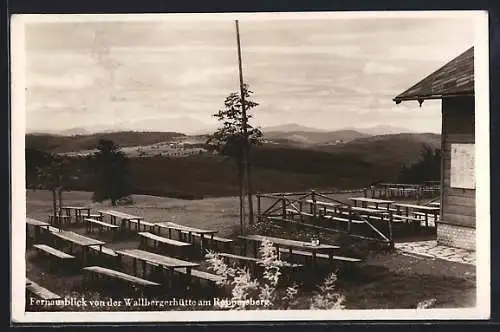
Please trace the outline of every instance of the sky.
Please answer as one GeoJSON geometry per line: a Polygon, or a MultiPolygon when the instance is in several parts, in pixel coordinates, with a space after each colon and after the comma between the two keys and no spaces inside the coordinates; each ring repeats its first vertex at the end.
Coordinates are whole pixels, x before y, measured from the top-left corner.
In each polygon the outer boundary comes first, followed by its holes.
{"type": "MultiPolygon", "coordinates": [[[[90,131],[120,129],[138,130],[196,132],[217,125],[212,115],[222,108],[225,97],[239,89],[237,53],[234,21],[227,19],[213,20],[171,20],[166,16],[159,21],[97,21],[28,23],[25,27],[26,67],[26,131],[62,131],[77,127],[90,131]]],[[[405,128],[419,132],[439,132],[441,127],[440,101],[426,101],[420,109],[417,102],[393,103],[393,98],[473,45],[474,41],[473,21],[468,18],[370,18],[338,19],[239,19],[244,80],[253,92],[253,100],[260,104],[253,110],[254,124],[264,127],[292,123],[329,130],[387,125],[405,128]]]]}

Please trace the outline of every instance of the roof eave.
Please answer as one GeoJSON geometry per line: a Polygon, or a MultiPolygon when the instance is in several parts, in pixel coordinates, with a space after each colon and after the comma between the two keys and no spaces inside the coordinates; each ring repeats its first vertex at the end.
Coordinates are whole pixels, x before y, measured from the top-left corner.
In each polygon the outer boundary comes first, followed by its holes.
{"type": "Polygon", "coordinates": [[[438,95],[434,95],[416,96],[418,95],[411,96],[407,96],[397,97],[393,98],[393,101],[397,104],[401,103],[403,101],[418,101],[420,104],[425,100],[452,98],[460,97],[473,96],[474,96],[474,91],[470,92],[460,93],[454,94],[438,95]]]}

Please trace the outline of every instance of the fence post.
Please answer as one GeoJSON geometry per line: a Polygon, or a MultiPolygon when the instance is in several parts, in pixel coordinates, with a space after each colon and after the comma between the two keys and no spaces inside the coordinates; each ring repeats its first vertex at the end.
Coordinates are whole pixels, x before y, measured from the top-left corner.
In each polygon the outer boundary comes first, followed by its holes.
{"type": "Polygon", "coordinates": [[[257,218],[258,222],[260,222],[262,221],[261,210],[261,198],[260,193],[258,193],[256,194],[257,200],[257,218]]]}
{"type": "Polygon", "coordinates": [[[394,249],[393,231],[392,226],[393,216],[392,212],[393,211],[389,212],[389,222],[388,222],[390,246],[390,249],[394,249]]]}
{"type": "Polygon", "coordinates": [[[348,227],[347,231],[349,235],[350,234],[352,230],[352,209],[350,204],[348,207],[348,227]]]}
{"type": "Polygon", "coordinates": [[[281,197],[282,203],[282,218],[285,223],[286,220],[286,210],[285,197],[283,193],[282,195],[282,199],[281,197]]]}
{"type": "Polygon", "coordinates": [[[316,219],[317,209],[316,198],[316,194],[314,190],[312,190],[312,194],[311,195],[313,203],[312,206],[313,212],[312,210],[313,218],[316,219]]]}
{"type": "Polygon", "coordinates": [[[302,223],[303,220],[303,202],[301,201],[299,201],[299,208],[300,212],[299,219],[302,223]]]}

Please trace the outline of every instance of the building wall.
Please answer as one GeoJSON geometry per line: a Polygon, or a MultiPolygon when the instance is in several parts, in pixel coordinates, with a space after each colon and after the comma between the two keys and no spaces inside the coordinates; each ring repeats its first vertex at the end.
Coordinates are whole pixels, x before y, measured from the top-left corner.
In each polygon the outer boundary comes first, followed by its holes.
{"type": "Polygon", "coordinates": [[[475,132],[474,97],[457,98],[443,99],[442,104],[442,178],[441,205],[441,219],[437,227],[437,238],[438,242],[448,245],[469,249],[474,249],[475,231],[476,220],[475,213],[475,190],[471,189],[450,188],[451,152],[451,144],[456,143],[475,143],[475,132]]]}
{"type": "Polygon", "coordinates": [[[471,250],[475,250],[475,228],[465,227],[450,224],[440,223],[437,228],[437,237],[439,243],[444,245],[471,250]]]}

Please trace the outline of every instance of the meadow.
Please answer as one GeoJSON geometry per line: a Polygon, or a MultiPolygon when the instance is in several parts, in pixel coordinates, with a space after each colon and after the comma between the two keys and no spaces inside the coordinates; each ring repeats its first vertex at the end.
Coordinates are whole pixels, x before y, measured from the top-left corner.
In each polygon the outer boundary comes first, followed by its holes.
{"type": "MultiPolygon", "coordinates": [[[[363,262],[344,275],[340,274],[337,287],[345,296],[345,306],[350,309],[415,308],[419,302],[431,299],[435,300],[434,307],[441,308],[470,307],[475,306],[475,267],[446,261],[439,261],[404,255],[398,252],[358,250],[358,255],[363,255],[363,262]]],[[[239,225],[238,202],[237,197],[208,198],[194,201],[144,195],[132,195],[134,204],[127,206],[118,206],[117,210],[142,216],[148,221],[156,222],[163,221],[170,221],[201,228],[218,230],[220,236],[235,238],[238,234],[239,225]]],[[[59,294],[81,294],[82,275],[66,275],[48,271],[35,256],[32,249],[26,251],[27,263],[26,276],[59,294]]],[[[49,192],[41,190],[27,190],[27,216],[46,221],[51,209],[51,196],[49,192]]],[[[89,206],[94,210],[110,207],[108,203],[91,203],[91,193],[78,191],[64,192],[64,205],[89,206]]],[[[114,249],[136,248],[138,244],[137,238],[131,238],[111,242],[106,245],[114,249]]],[[[349,243],[345,239],[333,234],[321,241],[333,243],[349,243]]],[[[288,229],[280,230],[287,232],[291,238],[297,237],[302,230],[288,229]]],[[[308,297],[312,289],[301,296],[308,297]]],[[[83,232],[82,228],[74,231],[83,232]]],[[[96,239],[101,235],[95,233],[96,239]]],[[[346,198],[340,195],[338,199],[346,198]]]]}

